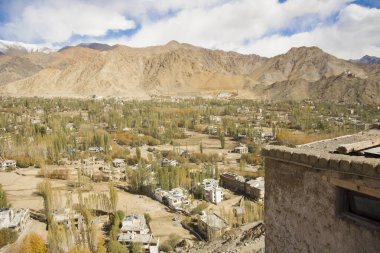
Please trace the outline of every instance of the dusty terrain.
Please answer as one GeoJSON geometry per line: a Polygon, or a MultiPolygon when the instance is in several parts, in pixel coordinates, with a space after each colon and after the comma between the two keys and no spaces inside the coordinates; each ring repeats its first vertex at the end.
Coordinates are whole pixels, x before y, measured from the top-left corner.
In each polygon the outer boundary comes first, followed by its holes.
{"type": "MultiPolygon", "coordinates": [[[[141,214],[147,213],[151,215],[152,219],[151,226],[152,231],[155,236],[162,241],[165,241],[172,232],[184,238],[193,240],[194,238],[191,234],[180,225],[179,221],[173,221],[172,219],[180,214],[171,213],[166,211],[166,207],[159,202],[145,196],[137,195],[118,190],[118,208],[128,214],[132,213],[141,214]]],[[[0,172],[0,182],[7,193],[8,198],[11,204],[15,209],[22,208],[28,208],[36,210],[43,210],[43,201],[41,197],[36,194],[37,188],[37,184],[44,179],[36,177],[38,169],[30,168],[32,169],[19,169],[13,172],[0,172]]],[[[67,185],[68,181],[60,180],[51,180],[53,188],[59,191],[61,197],[60,202],[65,204],[66,196],[70,189],[67,185]]],[[[46,224],[33,220],[28,231],[36,232],[45,238],[47,237],[46,224]]],[[[92,183],[93,189],[91,192],[108,192],[107,183],[92,183]]]]}

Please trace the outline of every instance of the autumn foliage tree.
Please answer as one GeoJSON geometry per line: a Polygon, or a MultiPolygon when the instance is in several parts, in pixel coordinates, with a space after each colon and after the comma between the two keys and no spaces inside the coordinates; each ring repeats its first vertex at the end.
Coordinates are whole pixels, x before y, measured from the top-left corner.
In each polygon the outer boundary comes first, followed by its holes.
{"type": "Polygon", "coordinates": [[[27,253],[47,253],[48,251],[47,247],[44,240],[38,234],[34,233],[29,233],[25,238],[22,244],[22,251],[20,252],[27,253]]]}

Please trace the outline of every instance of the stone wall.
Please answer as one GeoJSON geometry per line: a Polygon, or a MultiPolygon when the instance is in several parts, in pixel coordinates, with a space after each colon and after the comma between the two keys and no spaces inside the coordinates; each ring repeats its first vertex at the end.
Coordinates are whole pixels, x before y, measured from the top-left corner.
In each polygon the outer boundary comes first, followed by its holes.
{"type": "Polygon", "coordinates": [[[332,252],[337,253],[380,252],[380,227],[364,225],[342,216],[338,209],[339,188],[325,179],[334,178],[367,186],[373,189],[380,189],[380,164],[379,159],[372,159],[340,155],[275,146],[268,146],[262,153],[265,158],[266,173],[265,178],[265,213],[266,235],[266,252],[272,253],[295,252],[332,252]]]}

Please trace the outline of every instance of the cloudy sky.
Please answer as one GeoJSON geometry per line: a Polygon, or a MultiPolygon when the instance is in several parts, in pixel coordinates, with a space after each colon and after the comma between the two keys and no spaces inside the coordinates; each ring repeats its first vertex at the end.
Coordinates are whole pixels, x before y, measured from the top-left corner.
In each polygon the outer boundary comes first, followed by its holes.
{"type": "Polygon", "coordinates": [[[243,53],[253,53],[268,57],[284,53],[292,47],[307,46],[317,46],[328,52],[345,59],[358,58],[366,54],[380,57],[380,0],[214,0],[0,0],[0,39],[28,43],[48,45],[55,48],[85,42],[99,42],[113,44],[123,44],[136,47],[164,44],[171,40],[175,40],[213,49],[231,50],[243,53]]]}

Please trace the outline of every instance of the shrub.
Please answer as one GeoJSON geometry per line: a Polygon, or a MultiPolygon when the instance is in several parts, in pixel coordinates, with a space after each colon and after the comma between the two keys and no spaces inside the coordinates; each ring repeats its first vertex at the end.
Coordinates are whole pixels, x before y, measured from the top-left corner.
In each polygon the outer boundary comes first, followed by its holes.
{"type": "Polygon", "coordinates": [[[25,237],[22,246],[22,252],[27,253],[46,253],[48,252],[47,247],[44,241],[38,234],[34,233],[31,233],[25,237]]]}
{"type": "Polygon", "coordinates": [[[59,169],[40,169],[38,176],[43,177],[49,178],[52,179],[58,179],[67,180],[69,176],[69,170],[66,168],[61,168],[59,169]]]}
{"type": "Polygon", "coordinates": [[[149,213],[144,213],[144,217],[148,226],[149,226],[150,223],[152,219],[149,213]]]}
{"type": "Polygon", "coordinates": [[[16,158],[16,163],[17,167],[22,168],[28,168],[28,167],[33,165],[29,158],[25,157],[20,157],[16,158]]]}
{"type": "Polygon", "coordinates": [[[179,235],[175,234],[170,234],[169,237],[169,239],[162,243],[160,247],[160,250],[166,252],[174,251],[172,250],[177,246],[181,239],[179,235]]]}
{"type": "Polygon", "coordinates": [[[17,239],[17,234],[14,230],[7,228],[3,228],[5,229],[0,229],[0,248],[10,243],[12,243],[16,241],[17,239]]]}
{"type": "Polygon", "coordinates": [[[195,207],[195,208],[190,211],[190,214],[194,215],[195,214],[199,213],[205,209],[206,209],[208,205],[207,202],[203,201],[202,202],[195,207]]]}
{"type": "Polygon", "coordinates": [[[117,210],[116,215],[118,216],[119,220],[122,220],[124,218],[125,214],[122,210],[117,210]]]}

